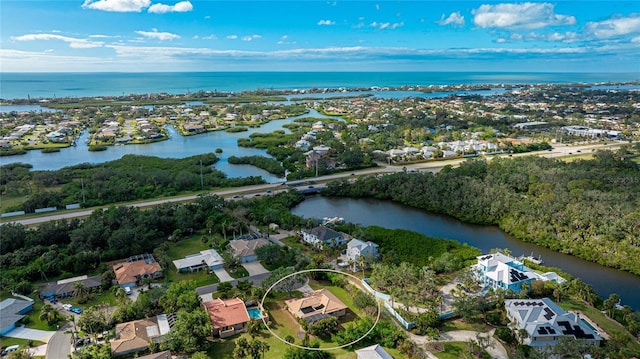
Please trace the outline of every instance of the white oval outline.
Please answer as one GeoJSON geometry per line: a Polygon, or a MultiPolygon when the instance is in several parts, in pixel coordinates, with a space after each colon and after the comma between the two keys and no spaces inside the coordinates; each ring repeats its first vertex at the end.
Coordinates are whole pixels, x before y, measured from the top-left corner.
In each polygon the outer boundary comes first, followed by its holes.
{"type": "MultiPolygon", "coordinates": [[[[376,303],[378,307],[378,311],[376,319],[371,328],[361,337],[349,343],[340,346],[327,348],[315,348],[303,346],[294,343],[290,343],[277,335],[267,324],[264,315],[261,319],[269,332],[278,339],[284,343],[297,348],[306,350],[327,351],[341,349],[352,345],[362,340],[370,334],[377,325],[379,321],[382,308],[379,301],[376,298],[376,303]]],[[[269,292],[282,281],[295,275],[313,272],[331,272],[345,275],[354,278],[358,281],[361,281],[361,279],[352,274],[332,269],[319,269],[308,269],[295,272],[288,275],[278,280],[267,289],[260,303],[260,307],[264,309],[264,302],[269,292]]]]}

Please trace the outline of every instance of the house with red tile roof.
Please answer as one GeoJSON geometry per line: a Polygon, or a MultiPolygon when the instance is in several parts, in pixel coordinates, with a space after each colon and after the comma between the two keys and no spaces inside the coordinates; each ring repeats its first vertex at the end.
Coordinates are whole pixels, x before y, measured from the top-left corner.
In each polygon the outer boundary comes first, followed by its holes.
{"type": "Polygon", "coordinates": [[[117,282],[122,288],[129,287],[134,287],[144,279],[147,278],[157,279],[163,277],[162,268],[149,253],[144,255],[136,256],[128,258],[125,262],[114,265],[113,268],[117,282]]]}
{"type": "Polygon", "coordinates": [[[201,303],[209,315],[212,322],[213,331],[213,335],[225,338],[240,333],[245,332],[248,324],[251,320],[244,302],[240,299],[236,298],[225,300],[218,298],[201,303]]]}

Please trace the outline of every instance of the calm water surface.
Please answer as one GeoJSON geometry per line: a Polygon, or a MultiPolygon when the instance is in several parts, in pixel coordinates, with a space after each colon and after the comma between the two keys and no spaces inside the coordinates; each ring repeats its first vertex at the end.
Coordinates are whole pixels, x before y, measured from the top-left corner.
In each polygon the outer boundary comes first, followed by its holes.
{"type": "Polygon", "coordinates": [[[307,197],[304,202],[292,209],[293,214],[310,218],[337,217],[343,217],[346,221],[369,226],[375,225],[387,228],[405,229],[421,233],[428,236],[452,239],[477,247],[485,253],[494,248],[509,248],[515,256],[528,255],[541,256],[545,265],[559,268],[593,286],[600,296],[607,297],[612,293],[618,293],[622,299],[622,304],[629,305],[636,309],[640,309],[640,276],[606,267],[564,254],[558,253],[537,245],[523,242],[505,233],[497,227],[466,224],[452,217],[434,214],[397,203],[372,199],[329,198],[318,196],[307,197]]]}

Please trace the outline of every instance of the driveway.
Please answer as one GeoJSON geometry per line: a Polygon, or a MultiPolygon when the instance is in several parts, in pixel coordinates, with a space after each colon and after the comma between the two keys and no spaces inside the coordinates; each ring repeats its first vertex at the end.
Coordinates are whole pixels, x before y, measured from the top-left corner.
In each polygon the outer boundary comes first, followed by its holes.
{"type": "Polygon", "coordinates": [[[268,273],[270,272],[262,266],[260,262],[254,261],[256,262],[252,262],[242,263],[242,265],[248,272],[250,277],[251,276],[257,275],[261,274],[268,273]]]}
{"type": "Polygon", "coordinates": [[[73,328],[72,323],[67,323],[64,327],[60,328],[50,340],[47,346],[46,353],[46,359],[52,359],[67,358],[71,352],[71,339],[72,335],[66,331],[68,331],[73,328]]]}
{"type": "Polygon", "coordinates": [[[214,271],[215,275],[219,278],[220,282],[229,282],[234,280],[234,278],[230,276],[226,270],[222,268],[218,269],[215,269],[214,271]]]}
{"type": "Polygon", "coordinates": [[[48,343],[50,339],[56,332],[54,331],[47,331],[35,329],[26,328],[22,327],[17,327],[11,331],[4,336],[9,337],[24,339],[29,340],[36,340],[48,343]]]}

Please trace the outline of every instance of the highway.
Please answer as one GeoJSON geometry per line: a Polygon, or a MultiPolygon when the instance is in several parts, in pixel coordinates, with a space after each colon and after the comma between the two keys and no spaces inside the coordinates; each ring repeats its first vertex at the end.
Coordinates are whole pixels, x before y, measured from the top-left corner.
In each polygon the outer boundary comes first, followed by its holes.
{"type": "MultiPolygon", "coordinates": [[[[383,166],[352,172],[346,172],[294,181],[289,181],[285,183],[291,186],[300,185],[301,190],[311,185],[315,187],[322,187],[329,181],[341,178],[350,178],[354,176],[359,176],[385,174],[404,171],[413,172],[437,172],[447,165],[456,166],[469,158],[456,158],[456,159],[426,162],[403,165],[395,165],[383,166]]],[[[51,221],[86,217],[96,210],[105,210],[109,207],[116,206],[148,207],[166,203],[194,201],[199,195],[182,196],[158,199],[147,201],[120,203],[78,211],[66,211],[54,214],[28,215],[28,218],[3,218],[1,224],[12,223],[18,223],[28,226],[32,226],[51,221]]],[[[551,158],[587,154],[596,149],[618,149],[620,144],[603,145],[599,144],[586,144],[577,146],[559,146],[550,151],[543,151],[523,153],[510,155],[504,154],[484,157],[490,160],[496,157],[506,158],[511,157],[519,157],[535,155],[551,158]]],[[[291,187],[283,185],[285,182],[222,189],[209,192],[230,199],[237,195],[247,199],[256,196],[256,194],[265,195],[276,193],[286,190],[291,187]]]]}

